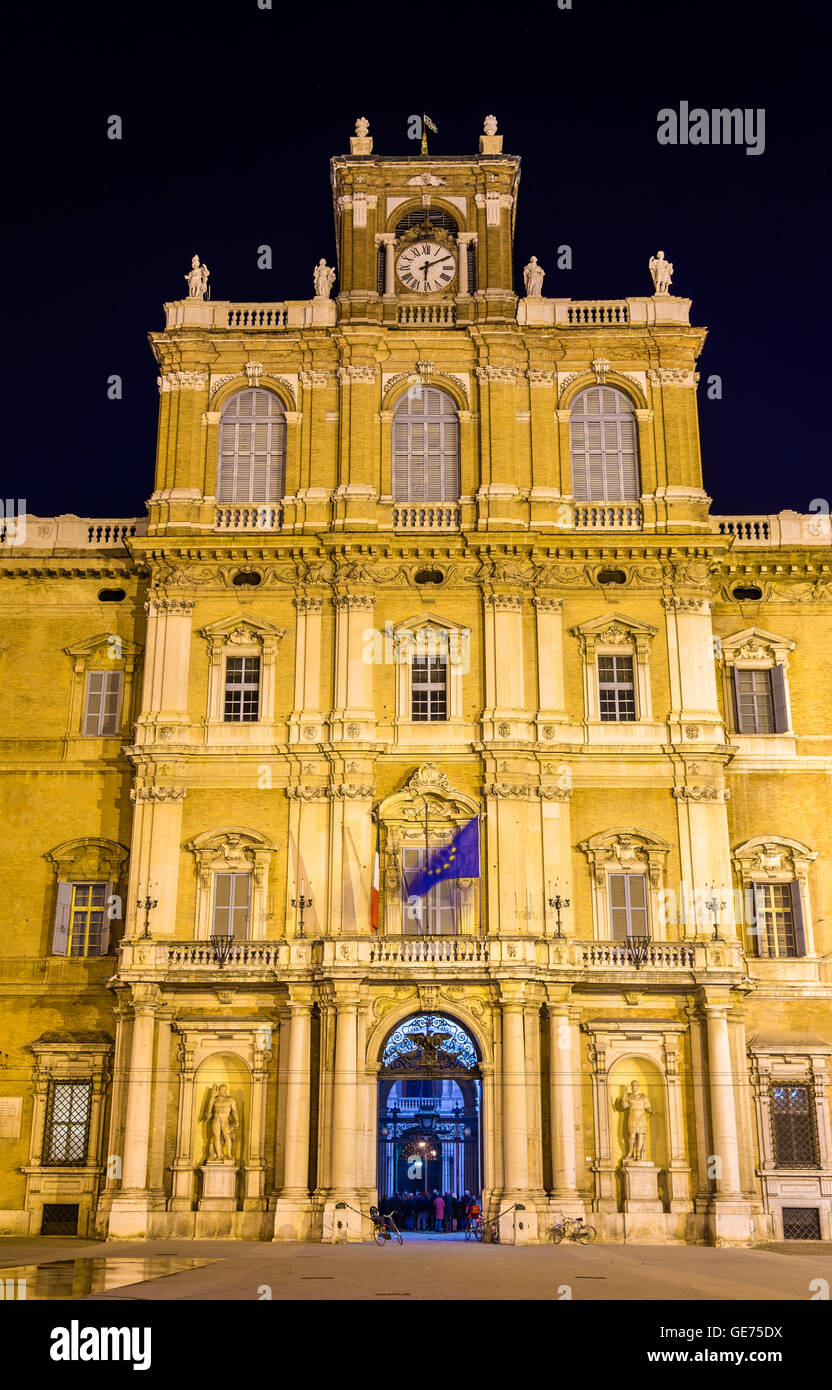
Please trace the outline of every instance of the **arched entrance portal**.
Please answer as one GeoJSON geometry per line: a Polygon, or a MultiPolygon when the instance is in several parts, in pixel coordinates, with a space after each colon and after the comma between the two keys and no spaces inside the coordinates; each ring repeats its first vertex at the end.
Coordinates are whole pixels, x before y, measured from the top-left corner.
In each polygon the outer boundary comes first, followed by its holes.
{"type": "MultiPolygon", "coordinates": [[[[437,1192],[460,1199],[467,1193],[480,1195],[482,1163],[480,1056],[474,1039],[458,1022],[444,1014],[421,1013],[398,1025],[388,1038],[383,1051],[379,1075],[378,1186],[380,1203],[391,1204],[398,1193],[397,1207],[407,1229],[418,1230],[432,1227],[432,1212],[425,1200],[437,1192]]],[[[447,1213],[445,1231],[452,1229],[453,1214],[447,1213]]]]}

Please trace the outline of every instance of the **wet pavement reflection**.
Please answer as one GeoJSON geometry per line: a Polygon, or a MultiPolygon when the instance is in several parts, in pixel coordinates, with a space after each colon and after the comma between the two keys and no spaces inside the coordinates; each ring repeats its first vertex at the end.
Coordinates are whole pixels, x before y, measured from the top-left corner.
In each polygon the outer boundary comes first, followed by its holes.
{"type": "Polygon", "coordinates": [[[215,1260],[162,1255],[149,1257],[73,1258],[38,1264],[22,1264],[0,1268],[0,1281],[6,1285],[0,1294],[30,1301],[72,1300],[113,1289],[147,1282],[214,1264],[215,1260]],[[19,1282],[25,1280],[25,1292],[19,1282]],[[7,1281],[14,1281],[10,1291],[7,1281]]]}

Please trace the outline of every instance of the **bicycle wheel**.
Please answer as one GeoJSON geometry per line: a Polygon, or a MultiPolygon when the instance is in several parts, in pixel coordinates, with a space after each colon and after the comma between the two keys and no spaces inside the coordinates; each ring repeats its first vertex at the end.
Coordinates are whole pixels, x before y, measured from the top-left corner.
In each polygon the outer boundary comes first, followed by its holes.
{"type": "Polygon", "coordinates": [[[377,1227],[374,1232],[374,1238],[376,1243],[380,1245],[384,1243],[385,1239],[383,1230],[377,1227]]]}
{"type": "Polygon", "coordinates": [[[482,1242],[484,1240],[485,1232],[484,1228],[481,1222],[477,1224],[475,1231],[475,1237],[478,1242],[482,1242]]]}
{"type": "Polygon", "coordinates": [[[464,1235],[466,1241],[471,1239],[473,1233],[469,1225],[465,1227],[464,1235]]]}
{"type": "Polygon", "coordinates": [[[556,1225],[552,1227],[551,1235],[553,1243],[558,1244],[562,1242],[565,1233],[563,1225],[556,1225]]]}
{"type": "Polygon", "coordinates": [[[403,1244],[403,1237],[400,1231],[396,1227],[395,1232],[395,1239],[398,1244],[401,1245],[403,1244]]]}
{"type": "Polygon", "coordinates": [[[577,1235],[580,1243],[586,1245],[594,1242],[596,1238],[596,1229],[590,1226],[584,1226],[579,1229],[577,1235]]]}

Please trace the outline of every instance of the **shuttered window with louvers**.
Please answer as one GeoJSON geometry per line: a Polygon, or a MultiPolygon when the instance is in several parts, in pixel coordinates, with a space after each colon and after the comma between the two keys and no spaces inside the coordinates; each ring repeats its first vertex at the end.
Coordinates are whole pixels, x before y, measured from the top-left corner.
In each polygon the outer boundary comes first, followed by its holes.
{"type": "Polygon", "coordinates": [[[447,393],[435,388],[414,388],[396,405],[393,426],[393,497],[398,502],[439,502],[456,501],[459,496],[459,428],[455,403],[447,393]]]}
{"type": "Polygon", "coordinates": [[[278,396],[267,390],[252,389],[239,392],[229,400],[223,410],[220,429],[217,500],[223,503],[264,503],[281,501],[284,491],[286,428],[284,407],[278,396]]]}
{"type": "Polygon", "coordinates": [[[576,397],[571,410],[570,432],[573,496],[580,501],[615,501],[636,499],[640,493],[636,423],[632,405],[624,394],[612,388],[599,386],[585,390],[576,397]]]}

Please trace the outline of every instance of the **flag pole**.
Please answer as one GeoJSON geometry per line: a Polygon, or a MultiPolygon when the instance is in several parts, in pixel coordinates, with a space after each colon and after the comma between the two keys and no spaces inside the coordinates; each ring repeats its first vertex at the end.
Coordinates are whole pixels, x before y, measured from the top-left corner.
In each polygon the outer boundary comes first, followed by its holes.
{"type": "MultiPolygon", "coordinates": [[[[429,803],[427,794],[425,794],[425,873],[427,874],[429,858],[429,803]]],[[[427,928],[429,921],[429,904],[425,901],[425,908],[426,918],[423,922],[423,936],[428,934],[427,928]]]]}

